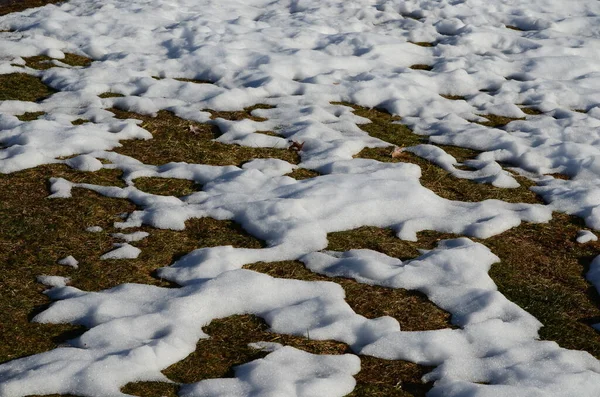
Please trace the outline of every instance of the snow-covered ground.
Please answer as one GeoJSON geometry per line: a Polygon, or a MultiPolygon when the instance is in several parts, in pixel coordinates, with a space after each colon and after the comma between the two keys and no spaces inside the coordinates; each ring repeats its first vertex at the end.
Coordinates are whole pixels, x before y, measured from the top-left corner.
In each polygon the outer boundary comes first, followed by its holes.
{"type": "MultiPolygon", "coordinates": [[[[589,227],[600,231],[600,3],[594,0],[462,0],[155,0],[107,1],[73,0],[59,6],[49,6],[0,17],[0,74],[27,72],[60,92],[41,102],[0,101],[0,172],[8,173],[48,163],[62,163],[86,172],[112,167],[123,170],[127,188],[76,184],[60,178],[52,179],[52,197],[69,197],[74,186],[133,201],[141,208],[115,226],[125,229],[142,225],[181,230],[189,218],[207,217],[235,220],[253,235],[268,242],[265,249],[245,249],[226,246],[200,249],[159,270],[160,276],[183,286],[175,290],[132,283],[101,292],[87,292],[68,285],[67,280],[47,275],[39,280],[51,286],[46,294],[56,302],[33,320],[41,322],[72,322],[90,328],[66,347],[0,364],[0,397],[59,393],[92,396],[121,396],[120,387],[136,380],[167,380],[160,371],[190,355],[210,320],[252,312],[266,320],[273,331],[345,342],[358,354],[435,366],[425,379],[435,382],[429,396],[600,396],[600,362],[586,352],[565,350],[553,342],[538,340],[539,321],[500,293],[486,272],[499,257],[468,237],[488,238],[525,222],[548,222],[554,210],[582,216],[589,227]],[[107,108],[113,107],[149,115],[165,109],[191,121],[208,122],[211,114],[200,109],[237,110],[256,104],[273,105],[254,112],[267,120],[215,121],[223,133],[217,140],[228,144],[286,148],[291,140],[303,143],[300,166],[320,172],[320,177],[298,181],[285,175],[295,166],[277,159],[255,159],[242,167],[179,163],[154,166],[109,151],[125,139],[151,139],[151,134],[131,120],[118,120],[107,108]],[[364,148],[389,145],[364,133],[357,125],[368,121],[355,115],[341,101],[386,109],[432,143],[408,149],[463,178],[483,180],[501,188],[515,188],[519,182],[498,163],[508,163],[538,184],[534,189],[548,204],[511,204],[495,200],[472,203],[445,200],[421,185],[418,165],[352,158],[364,148]],[[456,329],[404,332],[394,317],[366,318],[354,312],[345,301],[343,290],[335,283],[280,279],[243,269],[244,264],[299,259],[313,272],[353,278],[364,283],[422,291],[435,304],[451,313],[456,329]],[[369,250],[327,251],[327,233],[365,226],[391,227],[400,239],[415,240],[417,232],[427,230],[456,233],[467,237],[447,241],[409,262],[369,250]],[[154,195],[137,190],[134,179],[141,176],[188,179],[203,185],[202,191],[180,198],[154,195]],[[60,62],[66,52],[84,55],[96,60],[88,67],[59,67],[41,71],[19,67],[25,57],[44,54],[60,62]],[[456,160],[434,144],[456,145],[481,150],[473,171],[458,170],[456,160]],[[477,124],[486,113],[522,119],[500,130],[477,124]],[[24,122],[15,117],[26,112],[46,112],[40,120],[24,122]],[[535,107],[544,114],[527,116],[519,106],[535,107]],[[413,64],[432,65],[432,71],[410,69],[413,64]],[[215,84],[199,84],[175,78],[207,80],[215,84]],[[99,98],[105,91],[124,95],[116,98],[99,98]],[[83,117],[91,122],[75,126],[70,122],[83,117]],[[278,137],[255,132],[277,130],[278,137]],[[556,173],[568,175],[568,180],[547,175],[556,173]],[[437,43],[429,48],[413,43],[437,43]],[[465,97],[453,101],[441,95],[465,97]]],[[[238,367],[235,379],[213,379],[182,387],[182,396],[342,396],[352,391],[361,364],[357,355],[317,356],[289,347],[272,346],[273,352],[263,359],[238,367]]],[[[132,243],[147,235],[120,234],[123,243],[106,258],[133,258],[140,252],[132,243]]],[[[597,285],[600,261],[595,260],[588,278],[597,285]]],[[[77,261],[71,257],[63,263],[76,269],[77,261]]]]}

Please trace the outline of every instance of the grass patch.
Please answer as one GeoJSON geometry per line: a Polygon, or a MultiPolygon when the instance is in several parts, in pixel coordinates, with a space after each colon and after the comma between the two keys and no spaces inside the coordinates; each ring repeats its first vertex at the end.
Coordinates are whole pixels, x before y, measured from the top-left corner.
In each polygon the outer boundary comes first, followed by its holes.
{"type": "Polygon", "coordinates": [[[434,68],[430,65],[424,64],[415,64],[409,67],[414,70],[421,70],[430,71],[434,68]]]}
{"type": "Polygon", "coordinates": [[[313,178],[318,176],[322,174],[315,171],[307,169],[301,168],[296,168],[296,169],[286,175],[291,177],[297,180],[301,180],[313,178]]]}
{"type": "Polygon", "coordinates": [[[0,16],[15,12],[19,12],[25,10],[29,8],[40,7],[44,6],[48,4],[55,4],[65,2],[65,0],[5,0],[0,3],[0,16]]]}
{"type": "Polygon", "coordinates": [[[47,113],[43,112],[27,112],[23,114],[16,116],[20,121],[32,121],[37,119],[41,116],[45,115],[47,113]]]}
{"type": "Polygon", "coordinates": [[[433,47],[437,45],[437,43],[435,42],[409,42],[412,44],[423,47],[433,47]]]}
{"type": "Polygon", "coordinates": [[[86,57],[70,53],[65,53],[65,59],[56,59],[43,55],[23,58],[26,62],[26,66],[38,70],[45,70],[58,66],[53,63],[54,59],[68,65],[72,66],[81,67],[86,67],[90,65],[92,61],[91,59],[86,57]]]}
{"type": "Polygon", "coordinates": [[[212,81],[199,79],[181,78],[174,78],[174,80],[175,80],[183,82],[189,82],[199,84],[214,84],[212,81]]]}
{"type": "Polygon", "coordinates": [[[9,100],[32,101],[39,101],[55,93],[56,91],[44,84],[39,78],[23,73],[0,74],[0,101],[9,100]]]}
{"type": "Polygon", "coordinates": [[[157,195],[171,196],[180,197],[191,194],[199,190],[199,186],[192,181],[182,179],[150,177],[135,178],[135,186],[139,189],[145,192],[157,195]]]}
{"type": "Polygon", "coordinates": [[[117,93],[108,92],[106,92],[104,93],[100,94],[97,96],[104,99],[105,98],[107,98],[124,97],[125,95],[117,93]]]}
{"type": "Polygon", "coordinates": [[[297,152],[285,149],[249,147],[219,143],[213,140],[219,133],[218,128],[211,125],[192,122],[182,119],[167,111],[160,111],[156,117],[146,116],[135,113],[122,111],[115,109],[108,109],[120,118],[135,118],[143,121],[142,126],[153,134],[153,139],[146,141],[124,141],[122,147],[115,149],[116,152],[133,157],[145,163],[158,165],[170,162],[178,162],[199,163],[213,165],[234,165],[239,166],[245,162],[257,158],[276,158],[296,164],[301,160],[297,152]],[[191,124],[199,130],[197,134],[191,133],[189,128],[191,124]]]}
{"type": "Polygon", "coordinates": [[[505,25],[506,28],[511,30],[523,32],[524,30],[516,26],[512,25],[505,25]]]}
{"type": "Polygon", "coordinates": [[[73,125],[78,126],[76,125],[81,125],[86,123],[90,121],[82,118],[80,118],[75,120],[74,120],[70,123],[73,125]]]}
{"type": "Polygon", "coordinates": [[[451,100],[462,100],[466,101],[466,97],[464,96],[458,95],[440,94],[440,96],[446,99],[451,100]]]}
{"type": "Polygon", "coordinates": [[[477,122],[478,124],[489,127],[494,128],[501,128],[505,126],[509,123],[513,121],[520,120],[525,120],[525,118],[514,118],[505,116],[501,116],[492,114],[487,114],[483,115],[478,115],[487,119],[487,121],[481,122],[477,122]]]}
{"type": "Polygon", "coordinates": [[[521,111],[528,115],[542,115],[543,113],[543,112],[536,108],[532,107],[520,107],[521,111]]]}
{"type": "Polygon", "coordinates": [[[130,383],[124,386],[121,390],[121,392],[134,396],[149,397],[176,397],[179,385],[175,383],[157,382],[136,382],[134,383],[130,383]]]}
{"type": "Polygon", "coordinates": [[[260,109],[271,109],[275,107],[263,104],[259,104],[249,107],[245,108],[240,111],[216,111],[208,109],[202,110],[211,113],[211,119],[215,119],[220,118],[232,121],[237,121],[245,119],[250,119],[259,122],[265,121],[268,119],[251,115],[253,110],[260,109]]]}

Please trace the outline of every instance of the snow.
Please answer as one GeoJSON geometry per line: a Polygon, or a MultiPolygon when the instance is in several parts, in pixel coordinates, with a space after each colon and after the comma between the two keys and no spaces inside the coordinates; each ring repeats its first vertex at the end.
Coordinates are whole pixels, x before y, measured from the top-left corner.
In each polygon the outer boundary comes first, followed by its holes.
{"type": "Polygon", "coordinates": [[[79,262],[72,256],[70,255],[66,257],[61,259],[57,262],[58,264],[71,267],[75,269],[78,269],[78,266],[79,262]]]}
{"type": "Polygon", "coordinates": [[[68,284],[70,283],[70,279],[67,277],[56,276],[48,275],[41,275],[36,277],[37,282],[49,287],[64,287],[68,284]]]}
{"type": "Polygon", "coordinates": [[[146,238],[149,234],[148,232],[140,231],[136,231],[138,232],[128,233],[127,234],[121,233],[112,233],[111,236],[120,239],[124,240],[126,242],[133,242],[140,241],[146,238]]]}
{"type": "Polygon", "coordinates": [[[579,230],[578,233],[576,240],[578,243],[583,244],[592,241],[596,241],[599,239],[598,238],[595,234],[588,230],[579,230]]]}
{"type": "MultiPolygon", "coordinates": [[[[121,387],[133,381],[169,381],[161,370],[185,358],[206,335],[201,329],[213,320],[237,314],[254,314],[266,320],[272,331],[347,343],[354,354],[323,356],[256,340],[255,347],[271,352],[265,358],[235,367],[235,378],[206,380],[182,386],[181,396],[341,396],[353,391],[361,354],[392,360],[404,360],[435,367],[424,379],[435,382],[428,396],[600,396],[600,362],[586,352],[563,349],[553,342],[539,340],[540,321],[501,294],[487,272],[500,259],[484,245],[468,238],[489,239],[524,222],[548,222],[555,210],[582,217],[590,229],[600,230],[600,3],[588,0],[565,3],[557,0],[501,1],[364,0],[236,1],[196,0],[70,1],[0,17],[0,43],[0,74],[23,72],[34,75],[59,92],[39,102],[0,101],[0,173],[11,173],[44,164],[61,163],[81,172],[121,169],[125,187],[77,183],[58,177],[50,178],[50,199],[68,200],[74,187],[133,202],[138,207],[113,226],[124,229],[146,226],[183,231],[187,220],[206,217],[233,220],[267,245],[261,249],[204,246],[157,270],[160,277],[181,285],[180,289],[130,283],[99,292],[85,292],[58,276],[38,276],[53,304],[34,318],[37,323],[76,323],[90,329],[64,347],[0,364],[0,395],[8,397],[54,393],[122,397],[121,387]],[[149,165],[112,151],[123,140],[153,138],[139,121],[116,119],[110,107],[152,115],[164,109],[191,121],[213,123],[224,133],[216,140],[228,144],[287,149],[292,142],[302,143],[299,166],[278,159],[254,159],[238,167],[180,163],[149,165]],[[338,101],[389,110],[429,142],[401,149],[428,160],[455,176],[508,189],[520,186],[510,170],[529,177],[547,204],[451,201],[437,195],[420,183],[421,170],[417,165],[353,158],[364,148],[390,145],[363,132],[357,125],[369,122],[338,101]],[[350,277],[362,283],[419,291],[452,316],[453,329],[405,332],[393,317],[367,318],[352,311],[334,277],[350,277]],[[327,251],[327,234],[363,226],[390,227],[400,239],[417,241],[417,232],[431,230],[466,236],[439,242],[436,248],[406,262],[371,250],[327,251]],[[333,278],[329,283],[281,279],[242,269],[245,264],[299,259],[311,270],[333,278]],[[203,190],[183,197],[153,195],[135,188],[136,177],[178,178],[196,182],[203,190]],[[259,103],[273,106],[252,112],[267,121],[215,119],[201,109],[236,110],[259,103]],[[45,54],[62,66],[40,71],[21,67],[24,57],[45,54]],[[482,151],[476,158],[460,163],[438,145],[460,146],[482,151]],[[491,114],[517,118],[503,128],[491,128],[476,123],[491,114]],[[86,69],[58,63],[69,52],[94,59],[86,69]],[[285,175],[300,167],[320,172],[321,176],[299,181],[285,175]],[[16,117],[26,112],[45,112],[42,119],[23,122],[16,117]],[[540,109],[543,115],[526,115],[521,106],[540,109]],[[410,69],[413,64],[432,65],[432,71],[410,69]],[[208,80],[215,84],[181,81],[177,78],[208,80]],[[434,47],[420,47],[416,42],[436,42],[434,47]],[[90,121],[80,125],[70,123],[82,117],[90,121]],[[107,91],[123,97],[100,98],[107,91]],[[264,135],[259,131],[275,131],[281,136],[264,135]],[[463,96],[454,101],[441,95],[463,96]]],[[[123,242],[99,259],[136,259],[142,250],[128,244],[148,237],[148,232],[112,233],[123,242]]],[[[598,257],[586,276],[600,289],[598,257]]],[[[597,241],[594,232],[580,231],[577,242],[597,241]]],[[[67,266],[78,266],[74,257],[61,259],[67,266]]],[[[93,225],[87,231],[103,231],[93,225]]]]}
{"type": "Polygon", "coordinates": [[[289,347],[282,347],[264,358],[236,367],[234,379],[215,379],[202,381],[195,384],[187,385],[181,390],[180,395],[189,397],[200,396],[244,396],[269,395],[273,396],[326,397],[344,396],[353,390],[355,382],[353,377],[360,369],[360,360],[355,356],[349,354],[338,356],[314,355],[289,347]]]}
{"type": "Polygon", "coordinates": [[[117,247],[117,248],[104,254],[100,257],[101,260],[116,259],[134,259],[138,257],[141,252],[139,248],[133,246],[127,243],[118,243],[114,245],[117,247]]]}

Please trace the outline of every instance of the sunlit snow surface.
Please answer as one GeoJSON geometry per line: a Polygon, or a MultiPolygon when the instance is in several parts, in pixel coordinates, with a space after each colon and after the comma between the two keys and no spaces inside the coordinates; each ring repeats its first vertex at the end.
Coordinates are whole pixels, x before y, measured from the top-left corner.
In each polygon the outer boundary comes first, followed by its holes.
{"type": "MultiPolygon", "coordinates": [[[[487,239],[522,222],[546,222],[554,209],[583,217],[589,227],[600,230],[600,3],[594,0],[460,1],[203,0],[105,1],[73,0],[59,7],[50,6],[0,18],[0,45],[0,73],[28,72],[60,92],[41,102],[0,101],[0,172],[7,173],[47,163],[65,162],[74,169],[93,172],[105,167],[123,169],[127,188],[77,184],[52,178],[51,198],[69,198],[72,186],[94,190],[104,195],[129,199],[141,207],[115,226],[125,228],[143,225],[182,230],[187,219],[201,217],[232,219],[269,245],[264,249],[202,248],[159,270],[159,275],[183,286],[178,289],[129,284],[98,292],[84,292],[49,274],[40,278],[56,303],[34,319],[41,322],[71,322],[91,329],[65,347],[0,365],[0,396],[60,393],[93,396],[121,396],[120,387],[132,381],[167,380],[161,370],[191,354],[210,320],[251,312],[265,319],[273,331],[343,341],[357,353],[436,366],[426,379],[436,381],[429,396],[600,396],[600,363],[588,353],[560,349],[555,343],[536,340],[540,322],[500,294],[486,272],[498,258],[482,245],[465,238],[445,241],[416,259],[404,262],[373,251],[325,252],[327,233],[368,225],[393,228],[401,239],[414,240],[420,230],[436,230],[487,239]],[[260,102],[276,107],[259,111],[268,121],[215,121],[223,132],[220,142],[286,148],[288,139],[304,142],[301,166],[317,170],[324,175],[299,182],[285,175],[294,167],[279,160],[256,160],[241,167],[177,163],[154,166],[109,151],[125,139],[151,139],[151,134],[132,121],[117,120],[106,108],[114,107],[151,115],[164,108],[186,119],[204,122],[211,116],[199,109],[237,110],[260,102]],[[408,149],[456,175],[508,188],[518,184],[496,161],[508,162],[537,181],[535,189],[550,205],[510,204],[493,200],[477,203],[454,202],[441,198],[419,184],[420,170],[414,165],[351,158],[363,148],[388,145],[365,134],[356,124],[367,122],[336,101],[386,108],[435,144],[450,144],[482,150],[475,173],[455,168],[456,160],[435,146],[423,145],[408,149]],[[345,301],[343,290],[336,283],[277,279],[240,268],[247,263],[299,259],[316,272],[388,287],[419,290],[452,315],[456,329],[406,333],[392,317],[369,319],[355,313],[345,301]],[[189,179],[204,185],[202,191],[182,198],[151,195],[135,188],[134,179],[141,176],[189,179]],[[44,54],[60,60],[67,51],[95,59],[88,68],[54,68],[44,71],[19,68],[23,57],[44,54]],[[536,107],[547,113],[511,123],[503,131],[474,124],[485,113],[525,118],[518,104],[536,107]],[[45,111],[43,119],[21,123],[16,114],[45,111]],[[432,64],[432,71],[409,69],[412,64],[432,64]],[[174,78],[210,80],[216,84],[195,84],[174,78]],[[276,129],[283,138],[253,133],[276,129]],[[568,174],[570,181],[542,175],[553,173],[568,174]],[[125,95],[119,98],[99,98],[106,91],[125,95]],[[438,42],[435,47],[421,47],[410,42],[438,42]],[[92,122],[75,126],[70,121],[85,117],[92,122]],[[465,96],[465,100],[448,100],[439,94],[465,96]]],[[[214,379],[182,387],[182,396],[343,396],[352,390],[359,367],[357,355],[317,356],[285,346],[256,361],[237,367],[235,379],[214,379]]],[[[138,255],[125,243],[106,258],[128,258],[138,255]]],[[[142,237],[122,234],[117,237],[129,242],[142,237]]]]}

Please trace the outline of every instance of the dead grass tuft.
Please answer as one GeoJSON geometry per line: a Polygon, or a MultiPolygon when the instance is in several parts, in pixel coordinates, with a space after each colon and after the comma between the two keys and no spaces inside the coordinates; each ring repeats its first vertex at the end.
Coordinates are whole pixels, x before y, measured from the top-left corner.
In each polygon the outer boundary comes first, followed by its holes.
{"type": "Polygon", "coordinates": [[[121,390],[121,392],[134,396],[149,397],[176,397],[179,389],[179,385],[175,383],[157,382],[136,382],[134,383],[130,383],[124,386],[121,390]]]}
{"type": "Polygon", "coordinates": [[[424,64],[415,64],[409,67],[414,70],[421,70],[430,71],[434,68],[430,65],[424,64]]]}
{"type": "Polygon", "coordinates": [[[505,25],[506,28],[512,30],[516,31],[520,31],[523,32],[524,30],[516,26],[512,25],[505,25]]]}
{"type": "Polygon", "coordinates": [[[450,100],[465,100],[466,102],[466,98],[465,96],[457,95],[443,94],[439,94],[444,98],[450,100]]]}
{"type": "Polygon", "coordinates": [[[103,98],[111,98],[120,97],[124,97],[124,95],[122,94],[110,92],[104,92],[106,93],[99,94],[98,97],[103,98]]]}
{"type": "Polygon", "coordinates": [[[536,108],[532,107],[521,107],[521,111],[528,115],[539,115],[543,114],[543,112],[536,108]]]}
{"type": "Polygon", "coordinates": [[[312,170],[302,168],[298,168],[287,174],[286,175],[291,177],[297,180],[301,180],[308,179],[316,177],[320,175],[321,174],[317,172],[312,170]]]}
{"type": "Polygon", "coordinates": [[[487,119],[487,121],[482,122],[478,122],[478,124],[494,128],[501,128],[513,121],[520,120],[526,120],[523,118],[514,118],[505,116],[501,116],[492,114],[479,115],[487,119]]]}
{"type": "Polygon", "coordinates": [[[66,0],[3,0],[0,4],[0,16],[15,12],[19,12],[29,8],[40,7],[44,6],[48,4],[54,4],[63,2],[66,0]]]}
{"type": "Polygon", "coordinates": [[[0,101],[7,100],[34,101],[39,101],[57,92],[44,84],[39,78],[23,73],[0,74],[0,101]]]}
{"type": "Polygon", "coordinates": [[[435,42],[409,42],[412,44],[423,47],[433,47],[437,45],[437,43],[435,42]]]}
{"type": "Polygon", "coordinates": [[[216,111],[208,109],[203,109],[211,114],[211,119],[215,119],[220,118],[233,121],[237,121],[245,119],[250,119],[259,122],[266,121],[267,119],[261,117],[253,116],[252,111],[259,109],[272,109],[273,106],[262,104],[258,104],[253,106],[245,108],[240,111],[216,111]]]}
{"type": "MultiPolygon", "coordinates": [[[[28,57],[23,58],[26,62],[26,66],[38,70],[46,70],[58,66],[53,63],[54,59],[43,55],[38,56],[28,57]]],[[[56,60],[71,66],[86,67],[90,65],[92,61],[91,59],[86,57],[70,53],[65,53],[65,59],[58,59],[56,60]]]]}
{"type": "Polygon", "coordinates": [[[21,115],[17,116],[16,117],[21,121],[32,121],[37,119],[41,116],[45,115],[47,113],[43,112],[27,112],[21,115]]]}

